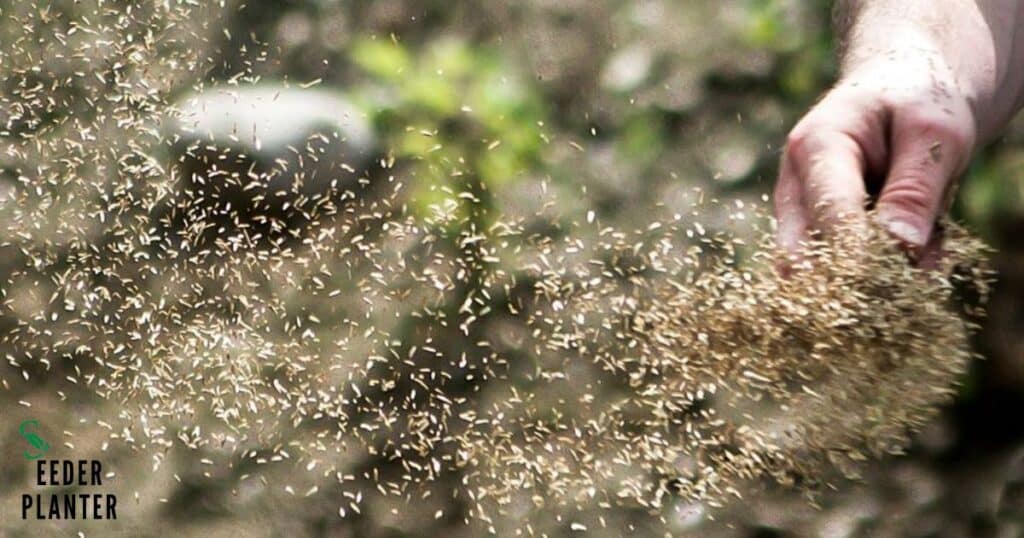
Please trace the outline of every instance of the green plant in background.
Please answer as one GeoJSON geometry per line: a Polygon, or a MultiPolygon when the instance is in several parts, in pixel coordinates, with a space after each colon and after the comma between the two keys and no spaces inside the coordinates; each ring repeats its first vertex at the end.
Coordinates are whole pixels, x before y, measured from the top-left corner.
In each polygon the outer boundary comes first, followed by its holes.
{"type": "Polygon", "coordinates": [[[968,176],[965,180],[954,210],[957,217],[965,219],[970,225],[991,241],[998,242],[1001,238],[995,228],[999,221],[1020,218],[1024,213],[1024,157],[1024,153],[1009,145],[1003,145],[986,152],[973,163],[968,176]]]}
{"type": "Polygon", "coordinates": [[[780,59],[777,84],[783,94],[798,101],[805,101],[815,98],[816,94],[834,75],[834,63],[832,59],[832,37],[828,24],[808,25],[801,23],[800,17],[793,17],[791,12],[797,9],[804,9],[826,20],[831,2],[814,1],[797,8],[791,3],[778,0],[749,0],[747,10],[747,22],[743,40],[747,46],[758,51],[770,51],[780,59]]]}
{"type": "Polygon", "coordinates": [[[776,0],[751,0],[748,4],[745,40],[752,45],[778,53],[783,52],[792,52],[802,47],[804,43],[802,28],[794,28],[785,18],[784,5],[776,0]]]}
{"type": "Polygon", "coordinates": [[[520,78],[497,51],[453,38],[438,39],[414,54],[398,40],[368,37],[355,40],[350,50],[350,59],[369,75],[370,83],[357,92],[359,98],[369,109],[386,145],[396,158],[408,160],[411,164],[410,176],[415,178],[410,199],[414,213],[421,216],[434,215],[437,211],[452,212],[455,221],[465,216],[470,206],[480,207],[488,187],[510,179],[538,165],[543,138],[544,114],[539,94],[520,78]]]}

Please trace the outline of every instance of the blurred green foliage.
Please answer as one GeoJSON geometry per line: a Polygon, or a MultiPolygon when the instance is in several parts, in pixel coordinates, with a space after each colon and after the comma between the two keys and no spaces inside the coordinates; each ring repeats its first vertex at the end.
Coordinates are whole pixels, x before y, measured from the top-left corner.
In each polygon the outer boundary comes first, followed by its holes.
{"type": "Polygon", "coordinates": [[[1000,226],[1024,219],[1024,155],[1019,146],[1011,145],[1005,141],[986,151],[975,160],[961,188],[960,195],[954,209],[956,215],[966,220],[990,240],[1003,244],[1012,243],[1014,239],[1001,232],[1000,226]]]}
{"type": "Polygon", "coordinates": [[[414,178],[412,200],[416,212],[425,216],[440,208],[465,208],[458,194],[472,189],[476,180],[489,187],[514,179],[518,174],[538,164],[545,116],[539,92],[516,77],[515,71],[497,51],[486,47],[473,47],[464,41],[451,38],[439,40],[414,53],[397,40],[364,37],[355,41],[350,50],[352,62],[367,72],[368,80],[356,93],[363,104],[369,109],[387,148],[397,157],[414,162],[410,174],[414,178]]]}

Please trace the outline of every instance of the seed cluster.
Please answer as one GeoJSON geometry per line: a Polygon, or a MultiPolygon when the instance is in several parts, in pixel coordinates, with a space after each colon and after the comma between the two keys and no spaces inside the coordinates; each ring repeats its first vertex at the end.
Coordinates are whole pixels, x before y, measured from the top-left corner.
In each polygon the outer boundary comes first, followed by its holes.
{"type": "MultiPolygon", "coordinates": [[[[985,287],[987,271],[976,262],[984,257],[984,248],[955,227],[950,227],[948,250],[941,271],[914,269],[890,238],[876,228],[813,245],[791,276],[783,278],[775,270],[768,241],[744,264],[725,254],[708,262],[697,245],[682,262],[689,270],[666,269],[662,260],[681,257],[682,245],[642,253],[644,262],[619,279],[609,265],[592,261],[593,272],[579,272],[569,281],[557,274],[542,283],[545,310],[532,317],[541,346],[534,353],[555,355],[549,369],[534,378],[529,397],[504,410],[515,426],[502,425],[497,443],[479,439],[480,457],[489,463],[506,498],[522,491],[553,490],[556,498],[595,496],[605,502],[627,498],[656,509],[677,495],[715,505],[744,491],[741,484],[765,477],[815,490],[837,473],[856,478],[859,465],[869,458],[898,453],[909,444],[909,433],[925,424],[951,398],[971,356],[967,340],[971,325],[951,309],[955,286],[964,283],[985,287]],[[618,398],[595,398],[590,385],[571,375],[580,360],[599,365],[618,389],[618,398]],[[554,405],[530,405],[553,384],[560,395],[554,405]]],[[[618,256],[638,252],[619,244],[618,256]]]]}
{"type": "MultiPolygon", "coordinates": [[[[313,178],[301,163],[322,159],[328,137],[317,134],[270,170],[238,169],[239,152],[199,141],[172,158],[177,139],[160,126],[175,115],[170,94],[207,70],[222,5],[179,2],[68,1],[41,8],[28,1],[3,8],[3,42],[13,44],[0,53],[0,223],[0,353],[21,378],[0,377],[3,389],[17,392],[19,383],[51,383],[60,394],[80,389],[121,403],[120,416],[96,419],[114,440],[151,453],[158,466],[171,448],[236,455],[231,465],[262,465],[292,459],[337,484],[343,516],[358,511],[366,483],[385,496],[412,497],[432,483],[450,483],[471,516],[488,521],[493,513],[526,507],[640,505],[658,513],[669,499],[683,498],[718,505],[741,495],[749,481],[764,478],[813,488],[828,480],[833,468],[852,476],[867,457],[897,452],[952,394],[968,360],[970,323],[951,305],[959,283],[985,288],[984,247],[956,227],[948,226],[948,252],[939,270],[917,270],[885,235],[874,228],[815,245],[788,279],[778,276],[767,230],[757,245],[704,229],[700,207],[633,232],[604,226],[592,212],[578,224],[549,216],[521,220],[495,214],[487,188],[467,175],[424,215],[410,210],[401,165],[385,157],[372,177],[345,165],[313,178]]],[[[254,77],[246,71],[231,79],[236,86],[254,77]]]]}

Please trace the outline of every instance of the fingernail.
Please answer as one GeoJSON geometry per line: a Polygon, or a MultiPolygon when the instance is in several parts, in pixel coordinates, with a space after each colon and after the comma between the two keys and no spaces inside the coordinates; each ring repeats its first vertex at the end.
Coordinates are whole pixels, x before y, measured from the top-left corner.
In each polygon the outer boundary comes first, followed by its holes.
{"type": "Polygon", "coordinates": [[[891,220],[883,220],[883,224],[890,234],[904,243],[916,247],[923,247],[927,242],[927,231],[924,231],[917,227],[901,220],[895,219],[891,220]]]}

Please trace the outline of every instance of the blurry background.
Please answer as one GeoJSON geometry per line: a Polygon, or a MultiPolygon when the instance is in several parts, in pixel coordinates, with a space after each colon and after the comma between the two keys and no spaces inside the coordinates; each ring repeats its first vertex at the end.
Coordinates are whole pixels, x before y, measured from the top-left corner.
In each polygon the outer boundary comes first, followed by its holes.
{"type": "MultiPolygon", "coordinates": [[[[558,214],[579,217],[593,209],[605,223],[627,229],[647,223],[650,213],[685,206],[694,186],[719,199],[757,204],[770,191],[785,133],[835,77],[829,21],[830,2],[778,0],[679,1],[505,0],[454,2],[407,0],[268,0],[228,6],[226,26],[210,29],[207,47],[216,68],[202,75],[207,82],[226,83],[239,74],[256,76],[268,87],[310,87],[317,99],[299,99],[268,130],[258,151],[268,161],[289,156],[288,144],[300,144],[326,121],[346,137],[346,164],[371,179],[380,173],[378,159],[394,159],[410,190],[408,202],[425,213],[459,182],[452,169],[480,179],[499,213],[528,218],[537,212],[540,191],[549,189],[558,214]],[[338,124],[318,112],[335,98],[352,107],[351,118],[338,124]]],[[[751,503],[741,501],[707,518],[703,507],[685,506],[667,514],[664,525],[642,512],[616,514],[642,535],[666,532],[707,536],[1017,536],[1024,532],[1024,286],[1024,121],[1017,121],[1001,142],[981,153],[962,187],[955,214],[998,248],[999,285],[976,348],[987,359],[977,362],[956,404],[921,434],[909,456],[873,464],[865,480],[826,494],[816,510],[795,494],[773,491],[751,503]]],[[[158,535],[173,527],[189,535],[476,536],[489,530],[477,521],[467,526],[439,497],[421,505],[369,500],[362,513],[339,518],[332,492],[292,491],[222,475],[180,450],[155,474],[148,471],[151,461],[115,447],[101,459],[118,474],[123,517],[116,528],[131,535],[158,535]]],[[[0,391],[5,416],[27,402],[48,428],[52,444],[81,417],[101,415],[106,405],[83,395],[57,403],[52,383],[42,382],[0,391]]],[[[19,522],[17,498],[30,477],[21,458],[5,457],[0,466],[0,526],[8,536],[44,535],[42,522],[19,522]]],[[[23,445],[14,420],[4,420],[0,454],[17,454],[23,445]]],[[[283,107],[278,97],[253,95],[248,111],[262,113],[283,107]]],[[[567,521],[549,521],[534,530],[554,536],[574,534],[567,521]]],[[[194,107],[195,122],[214,121],[224,104],[194,107]]],[[[714,214],[704,225],[744,232],[738,222],[714,214]]],[[[174,92],[185,104],[195,97],[189,80],[174,92]]],[[[0,201],[15,188],[9,169],[0,184],[0,201]]],[[[5,378],[20,382],[18,371],[6,364],[5,378]]],[[[88,433],[77,433],[75,443],[90,447],[88,433]]],[[[494,529],[501,535],[513,535],[514,524],[494,529]]],[[[99,447],[106,432],[97,432],[91,444],[99,447]]],[[[95,526],[93,534],[106,535],[108,527],[95,526]]]]}

